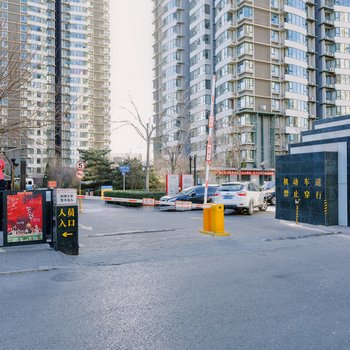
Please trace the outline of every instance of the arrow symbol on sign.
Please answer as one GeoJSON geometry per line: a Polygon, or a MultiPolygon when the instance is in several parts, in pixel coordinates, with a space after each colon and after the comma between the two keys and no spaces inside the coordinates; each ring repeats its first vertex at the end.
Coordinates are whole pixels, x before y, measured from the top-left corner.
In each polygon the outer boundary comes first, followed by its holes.
{"type": "Polygon", "coordinates": [[[66,238],[70,236],[73,236],[73,233],[71,233],[65,232],[61,235],[66,238]]]}

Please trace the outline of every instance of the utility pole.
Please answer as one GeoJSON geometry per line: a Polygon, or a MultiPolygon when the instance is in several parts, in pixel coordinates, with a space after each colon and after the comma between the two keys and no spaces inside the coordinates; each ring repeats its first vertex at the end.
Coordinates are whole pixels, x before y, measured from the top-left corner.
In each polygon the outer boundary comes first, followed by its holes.
{"type": "Polygon", "coordinates": [[[216,77],[215,73],[212,77],[211,96],[211,105],[209,118],[208,125],[208,136],[206,152],[206,162],[205,183],[204,204],[207,204],[208,187],[209,183],[209,170],[211,162],[212,150],[213,140],[214,118],[214,114],[215,92],[216,77]]]}
{"type": "Polygon", "coordinates": [[[193,159],[194,169],[194,185],[196,186],[198,185],[197,180],[197,155],[194,155],[193,159]]]}

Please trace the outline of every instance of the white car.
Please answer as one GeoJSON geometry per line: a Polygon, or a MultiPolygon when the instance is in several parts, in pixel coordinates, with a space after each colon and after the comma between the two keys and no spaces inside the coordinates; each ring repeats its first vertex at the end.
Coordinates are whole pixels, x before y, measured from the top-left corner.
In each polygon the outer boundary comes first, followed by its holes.
{"type": "Polygon", "coordinates": [[[255,183],[249,182],[228,182],[220,185],[215,194],[212,200],[213,203],[218,204],[223,204],[225,209],[233,209],[239,212],[245,212],[249,215],[253,215],[254,208],[259,208],[260,211],[266,211],[268,205],[264,193],[260,191],[259,187],[255,183]]]}

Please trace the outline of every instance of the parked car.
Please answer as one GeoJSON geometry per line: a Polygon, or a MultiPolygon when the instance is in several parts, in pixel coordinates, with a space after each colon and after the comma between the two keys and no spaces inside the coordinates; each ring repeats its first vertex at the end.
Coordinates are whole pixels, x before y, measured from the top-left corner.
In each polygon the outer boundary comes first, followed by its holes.
{"type": "Polygon", "coordinates": [[[269,181],[271,182],[266,182],[261,188],[266,197],[266,199],[269,204],[276,205],[276,201],[275,186],[275,182],[273,181],[269,181]]]}
{"type": "MultiPolygon", "coordinates": [[[[190,187],[186,189],[175,195],[169,195],[161,197],[160,200],[161,201],[173,202],[178,201],[190,201],[193,203],[198,203],[203,204],[204,200],[204,196],[205,186],[204,185],[200,185],[196,186],[190,187]]],[[[212,198],[216,192],[219,186],[217,185],[209,185],[208,188],[208,193],[207,202],[211,202],[212,198]]]]}
{"type": "Polygon", "coordinates": [[[272,205],[276,205],[276,196],[275,192],[276,191],[272,192],[265,193],[266,197],[267,204],[268,203],[272,205]]]}
{"type": "Polygon", "coordinates": [[[266,198],[264,194],[255,183],[249,182],[231,182],[222,184],[218,189],[213,199],[213,203],[223,204],[225,209],[233,209],[239,212],[245,212],[249,215],[253,215],[254,208],[257,208],[261,211],[266,211],[267,207],[267,203],[266,198]]]}
{"type": "Polygon", "coordinates": [[[262,186],[261,189],[264,191],[274,191],[275,189],[275,181],[267,181],[269,182],[265,182],[262,186]]]}

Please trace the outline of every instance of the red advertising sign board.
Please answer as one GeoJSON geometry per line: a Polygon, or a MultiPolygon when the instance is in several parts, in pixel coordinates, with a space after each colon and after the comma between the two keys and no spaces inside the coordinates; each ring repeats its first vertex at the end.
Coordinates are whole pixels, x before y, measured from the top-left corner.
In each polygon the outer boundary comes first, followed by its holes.
{"type": "Polygon", "coordinates": [[[43,205],[44,201],[42,193],[28,192],[19,192],[15,193],[8,193],[6,196],[6,204],[5,208],[6,212],[4,227],[5,233],[5,244],[28,243],[42,242],[44,238],[44,234],[43,229],[44,225],[43,210],[43,205]]]}

